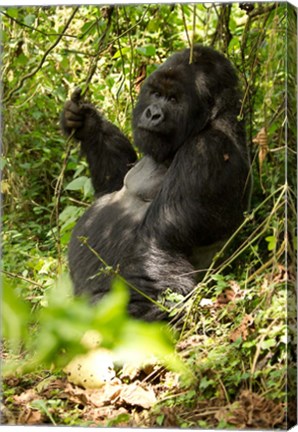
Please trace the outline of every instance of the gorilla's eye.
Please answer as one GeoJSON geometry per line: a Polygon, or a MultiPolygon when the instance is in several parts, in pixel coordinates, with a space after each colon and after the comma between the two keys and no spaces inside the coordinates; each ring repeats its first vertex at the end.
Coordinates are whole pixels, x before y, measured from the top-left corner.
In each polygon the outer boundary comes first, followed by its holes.
{"type": "Polygon", "coordinates": [[[156,98],[157,98],[157,99],[161,97],[161,93],[157,91],[155,91],[151,94],[156,98]]]}
{"type": "Polygon", "coordinates": [[[170,96],[170,101],[171,103],[176,104],[177,102],[177,98],[173,96],[171,98],[170,96]]]}

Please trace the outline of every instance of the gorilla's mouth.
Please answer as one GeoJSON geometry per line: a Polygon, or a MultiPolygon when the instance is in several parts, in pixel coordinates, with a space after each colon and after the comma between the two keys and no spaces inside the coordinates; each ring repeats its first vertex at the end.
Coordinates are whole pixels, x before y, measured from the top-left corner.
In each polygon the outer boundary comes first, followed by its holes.
{"type": "Polygon", "coordinates": [[[137,127],[137,129],[141,132],[148,133],[152,135],[163,137],[167,137],[170,135],[169,130],[165,131],[161,129],[164,129],[160,127],[146,126],[144,125],[140,122],[137,127]]]}

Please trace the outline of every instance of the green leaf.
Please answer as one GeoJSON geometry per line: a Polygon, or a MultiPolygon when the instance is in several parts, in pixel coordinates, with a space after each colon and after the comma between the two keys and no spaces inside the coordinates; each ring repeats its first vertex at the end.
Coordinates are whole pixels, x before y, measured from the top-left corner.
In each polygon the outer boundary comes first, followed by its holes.
{"type": "Polygon", "coordinates": [[[144,47],[138,47],[136,50],[138,53],[143,55],[147,57],[151,57],[156,55],[156,50],[154,46],[152,45],[148,45],[144,47]]]}
{"type": "Polygon", "coordinates": [[[165,416],[164,414],[161,414],[156,417],[156,422],[158,426],[162,426],[164,422],[165,416]]]}
{"type": "Polygon", "coordinates": [[[115,59],[116,59],[120,57],[125,55],[130,52],[131,49],[128,47],[124,47],[126,48],[122,48],[116,52],[112,58],[115,59]]]}
{"type": "Polygon", "coordinates": [[[277,240],[275,236],[269,236],[264,239],[268,242],[268,246],[267,247],[269,251],[275,250],[277,244],[277,240]]]}
{"type": "Polygon", "coordinates": [[[11,7],[7,9],[6,12],[9,16],[16,19],[18,16],[18,8],[11,7]]]}
{"type": "Polygon", "coordinates": [[[16,351],[19,348],[20,344],[27,340],[28,336],[30,313],[28,305],[16,293],[16,289],[12,282],[5,279],[4,277],[3,290],[3,297],[1,314],[2,322],[2,329],[3,335],[8,341],[12,350],[16,351]]]}
{"type": "Polygon", "coordinates": [[[91,34],[95,32],[96,30],[96,25],[93,24],[95,24],[94,21],[88,21],[82,26],[80,36],[79,34],[78,38],[83,38],[81,37],[88,35],[86,34],[91,34]]]}
{"type": "Polygon", "coordinates": [[[261,345],[261,348],[265,350],[277,345],[277,343],[275,339],[270,339],[263,341],[261,345]]]}
{"type": "Polygon", "coordinates": [[[84,197],[85,198],[94,194],[94,190],[91,179],[89,178],[87,178],[86,182],[85,182],[83,187],[84,197]]]}
{"type": "Polygon", "coordinates": [[[28,57],[22,53],[17,57],[17,60],[18,64],[23,65],[27,65],[28,63],[28,57]]]}
{"type": "Polygon", "coordinates": [[[4,170],[3,169],[6,165],[7,164],[7,160],[2,157],[0,157],[0,170],[4,170]]]}
{"type": "Polygon", "coordinates": [[[35,22],[36,16],[34,14],[28,14],[24,19],[24,23],[29,26],[33,26],[31,25],[35,22]]]}
{"type": "Polygon", "coordinates": [[[70,190],[74,191],[83,190],[85,185],[86,181],[89,181],[88,177],[84,176],[80,176],[82,177],[79,177],[70,182],[65,188],[65,190],[70,190]]]}
{"type": "Polygon", "coordinates": [[[199,387],[202,390],[204,390],[209,387],[209,386],[214,384],[214,381],[213,380],[209,380],[205,377],[203,377],[200,382],[199,387]]]}

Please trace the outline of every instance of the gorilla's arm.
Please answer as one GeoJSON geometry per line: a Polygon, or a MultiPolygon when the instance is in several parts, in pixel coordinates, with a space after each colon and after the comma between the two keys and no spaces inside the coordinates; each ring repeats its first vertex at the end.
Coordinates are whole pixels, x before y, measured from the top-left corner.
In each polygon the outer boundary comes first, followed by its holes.
{"type": "Polygon", "coordinates": [[[227,238],[237,227],[243,219],[243,213],[246,208],[249,186],[246,191],[248,171],[247,161],[242,152],[226,135],[217,130],[211,129],[181,148],[177,153],[165,177],[160,191],[153,201],[147,212],[144,223],[146,232],[149,237],[157,239],[159,246],[165,250],[175,250],[190,255],[193,246],[205,246],[227,238]]]}
{"type": "Polygon", "coordinates": [[[80,101],[80,90],[78,89],[71,95],[71,100],[66,102],[64,109],[61,116],[61,127],[64,133],[68,135],[75,129],[74,137],[81,142],[82,153],[86,155],[90,170],[93,187],[97,196],[112,192],[121,188],[123,184],[123,179],[125,175],[137,158],[136,154],[129,141],[116,126],[104,119],[92,104],[84,103],[80,101]]]}

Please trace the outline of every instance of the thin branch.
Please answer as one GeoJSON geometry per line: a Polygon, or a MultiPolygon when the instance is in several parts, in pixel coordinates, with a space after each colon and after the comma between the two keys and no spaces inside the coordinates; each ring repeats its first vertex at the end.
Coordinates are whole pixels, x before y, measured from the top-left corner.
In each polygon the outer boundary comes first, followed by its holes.
{"type": "MultiPolygon", "coordinates": [[[[60,36],[61,34],[59,33],[47,33],[37,28],[26,24],[12,17],[5,12],[4,11],[0,11],[0,14],[8,18],[17,24],[23,27],[30,29],[30,31],[34,31],[39,33],[47,37],[56,36],[60,36]]],[[[64,33],[66,34],[62,34],[63,38],[64,37],[77,38],[77,36],[68,34],[64,33]]]]}
{"type": "Polygon", "coordinates": [[[89,207],[91,205],[87,203],[76,199],[71,197],[68,197],[69,201],[73,202],[80,205],[81,206],[89,207]]]}
{"type": "MultiPolygon", "coordinates": [[[[129,28],[113,39],[109,42],[109,47],[111,44],[111,46],[115,43],[120,39],[131,32],[133,29],[138,27],[140,23],[144,20],[144,18],[147,13],[150,6],[150,4],[146,9],[141,17],[138,22],[129,28]]],[[[94,53],[79,51],[71,49],[65,48],[63,48],[63,52],[68,53],[72,53],[79,54],[84,56],[93,57],[93,58],[97,56],[98,54],[99,53],[94,53]]],[[[101,49],[100,54],[104,52],[107,48],[107,46],[106,46],[101,49]]]]}
{"type": "Polygon", "coordinates": [[[1,273],[2,273],[6,275],[11,278],[15,278],[18,279],[23,280],[31,284],[40,288],[44,289],[43,285],[40,284],[36,282],[31,279],[25,277],[8,271],[2,270],[1,269],[1,273]]]}
{"type": "Polygon", "coordinates": [[[93,76],[96,71],[97,65],[100,55],[103,51],[101,48],[102,45],[106,45],[105,42],[106,36],[107,36],[111,26],[112,22],[112,15],[114,10],[114,6],[111,6],[110,11],[108,15],[108,20],[106,28],[99,40],[98,43],[96,56],[94,58],[90,66],[88,75],[85,84],[85,88],[82,93],[81,97],[83,97],[86,93],[93,76]]]}
{"type": "MultiPolygon", "coordinates": [[[[66,153],[63,162],[62,168],[56,183],[55,188],[54,195],[55,203],[51,218],[52,218],[55,213],[55,216],[57,232],[55,236],[56,238],[58,257],[58,272],[61,267],[61,251],[60,230],[59,217],[60,207],[60,203],[63,185],[64,177],[66,169],[72,146],[72,139],[74,135],[75,131],[74,129],[69,136],[66,142],[66,153]]],[[[105,44],[105,40],[111,25],[111,20],[113,11],[112,7],[108,16],[108,22],[106,28],[98,42],[97,53],[90,65],[88,74],[86,80],[84,89],[80,97],[83,98],[87,91],[92,78],[96,70],[99,57],[101,53],[101,45],[105,44]]]]}
{"type": "Polygon", "coordinates": [[[257,361],[259,357],[261,350],[262,345],[265,339],[268,335],[273,327],[278,321],[281,318],[275,318],[270,324],[265,331],[260,339],[260,340],[257,345],[256,352],[254,357],[253,362],[251,369],[250,384],[250,391],[252,388],[252,379],[256,369],[257,361]]]}
{"type": "Polygon", "coordinates": [[[190,56],[189,63],[192,64],[193,62],[194,44],[195,38],[196,20],[196,4],[194,4],[193,7],[193,22],[192,35],[192,39],[190,49],[190,56]]]}
{"type": "Polygon", "coordinates": [[[261,15],[265,14],[269,12],[269,13],[274,10],[277,6],[277,5],[275,2],[274,4],[267,7],[262,7],[264,6],[259,5],[259,7],[254,9],[250,12],[248,14],[249,17],[253,18],[258,16],[261,15]]]}
{"type": "Polygon", "coordinates": [[[22,88],[24,82],[36,74],[42,67],[46,59],[49,54],[58,44],[64,35],[66,31],[71,23],[75,15],[79,8],[79,6],[75,8],[65,26],[62,32],[54,43],[48,49],[44,54],[38,66],[29,73],[24,76],[21,79],[19,83],[15,88],[11,90],[7,96],[3,99],[3,103],[7,102],[11,99],[12,95],[22,88]]]}
{"type": "Polygon", "coordinates": [[[83,237],[79,237],[78,240],[92,252],[101,263],[104,267],[104,271],[106,271],[110,273],[115,277],[117,277],[125,284],[130,288],[154,304],[165,312],[169,313],[169,309],[167,308],[162,304],[152,298],[145,293],[123,277],[119,272],[120,271],[116,270],[111,266],[101,257],[97,251],[88,244],[87,238],[83,237]]]}
{"type": "MultiPolygon", "coordinates": [[[[131,106],[134,106],[134,99],[132,90],[133,84],[133,74],[134,54],[134,47],[133,42],[131,37],[131,33],[129,33],[128,36],[129,41],[131,58],[130,57],[129,72],[129,90],[131,106]]],[[[129,18],[128,17],[127,12],[125,6],[124,8],[124,12],[126,20],[128,21],[129,18]]]]}
{"type": "Polygon", "coordinates": [[[52,220],[54,213],[55,216],[57,232],[53,233],[57,244],[58,262],[58,274],[62,266],[61,259],[61,249],[60,232],[59,215],[60,205],[61,193],[63,184],[64,176],[68,160],[70,155],[72,144],[72,139],[74,135],[75,131],[74,129],[69,136],[66,142],[66,154],[64,158],[62,168],[57,180],[55,187],[54,196],[55,203],[54,208],[51,215],[51,223],[52,225],[52,220]]]}
{"type": "Polygon", "coordinates": [[[187,24],[184,11],[184,6],[185,5],[181,4],[182,17],[185,31],[188,42],[189,47],[191,47],[191,42],[187,27],[187,24]]]}
{"type": "Polygon", "coordinates": [[[85,57],[89,57],[93,58],[97,56],[96,55],[95,53],[93,54],[86,52],[72,49],[64,48],[62,50],[62,54],[70,53],[72,54],[81,55],[85,57]]]}
{"type": "MultiPolygon", "coordinates": [[[[120,93],[125,81],[125,64],[124,57],[122,51],[120,40],[120,37],[117,41],[118,47],[119,53],[120,51],[121,63],[122,75],[120,83],[117,90],[116,97],[117,102],[118,102],[119,96],[120,93]]],[[[116,19],[116,30],[118,36],[119,34],[119,19],[118,10],[117,8],[116,19]]]]}

